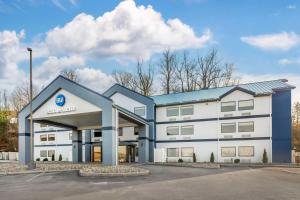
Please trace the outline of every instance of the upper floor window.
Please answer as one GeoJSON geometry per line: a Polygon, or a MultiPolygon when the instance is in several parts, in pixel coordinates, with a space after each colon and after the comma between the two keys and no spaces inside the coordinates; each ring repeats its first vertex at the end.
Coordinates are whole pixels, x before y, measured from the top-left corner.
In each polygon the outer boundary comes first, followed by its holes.
{"type": "Polygon", "coordinates": [[[135,107],[134,109],[134,113],[140,116],[145,116],[145,107],[135,107]]]}
{"type": "Polygon", "coordinates": [[[55,141],[55,134],[49,134],[48,137],[48,141],[55,141]]]}
{"type": "Polygon", "coordinates": [[[44,135],[40,135],[40,141],[47,141],[47,135],[45,133],[44,135]]]}
{"type": "Polygon", "coordinates": [[[181,135],[193,135],[194,133],[194,126],[193,125],[190,125],[186,126],[182,126],[181,129],[181,135]]]}
{"type": "Polygon", "coordinates": [[[193,147],[184,147],[182,148],[181,149],[181,156],[184,157],[193,157],[194,149],[193,147]]]}
{"type": "Polygon", "coordinates": [[[167,108],[167,117],[178,116],[179,116],[179,107],[171,107],[167,108]]]}
{"type": "Polygon", "coordinates": [[[94,137],[102,137],[102,131],[98,130],[95,130],[94,133],[94,137]]]}
{"type": "Polygon", "coordinates": [[[192,106],[182,106],[180,107],[180,111],[181,115],[193,115],[194,113],[194,106],[190,105],[192,106]]]}
{"type": "Polygon", "coordinates": [[[242,100],[238,102],[238,110],[253,110],[254,108],[254,100],[252,99],[250,100],[242,100]]]}
{"type": "Polygon", "coordinates": [[[40,124],[40,127],[43,128],[49,126],[46,124],[40,124]]]}
{"type": "Polygon", "coordinates": [[[177,148],[167,148],[167,157],[179,157],[179,149],[177,148]]]}
{"type": "Polygon", "coordinates": [[[167,127],[167,135],[179,135],[179,127],[177,126],[169,126],[171,127],[167,127]]]}
{"type": "Polygon", "coordinates": [[[254,122],[252,121],[248,122],[239,122],[238,125],[238,131],[241,132],[253,132],[254,130],[254,122]]]}
{"type": "Polygon", "coordinates": [[[221,133],[235,133],[236,131],[236,123],[222,123],[221,126],[221,133]]]}
{"type": "Polygon", "coordinates": [[[221,112],[225,112],[234,111],[236,110],[236,103],[235,101],[231,101],[229,102],[222,102],[221,105],[221,112]]]}

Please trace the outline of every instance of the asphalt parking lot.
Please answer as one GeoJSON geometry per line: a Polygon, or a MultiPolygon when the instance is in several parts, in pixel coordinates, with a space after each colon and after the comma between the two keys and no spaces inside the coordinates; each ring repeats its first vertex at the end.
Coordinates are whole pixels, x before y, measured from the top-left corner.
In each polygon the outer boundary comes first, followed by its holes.
{"type": "Polygon", "coordinates": [[[144,167],[150,170],[151,174],[147,176],[131,177],[78,177],[75,172],[46,173],[6,176],[0,176],[0,200],[37,199],[70,199],[74,200],[78,199],[82,200],[95,199],[140,199],[214,199],[296,199],[300,199],[300,171],[289,171],[277,169],[261,169],[239,168],[204,169],[145,165],[144,167]]]}

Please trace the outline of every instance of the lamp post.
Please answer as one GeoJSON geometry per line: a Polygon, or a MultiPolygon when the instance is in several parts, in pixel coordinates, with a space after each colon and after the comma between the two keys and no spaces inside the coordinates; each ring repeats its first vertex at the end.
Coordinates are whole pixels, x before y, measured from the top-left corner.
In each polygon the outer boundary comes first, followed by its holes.
{"type": "Polygon", "coordinates": [[[34,163],[33,146],[33,126],[32,109],[32,100],[33,96],[32,77],[32,50],[31,48],[27,48],[30,54],[30,161],[28,165],[28,169],[35,169],[36,167],[35,163],[34,163]]]}

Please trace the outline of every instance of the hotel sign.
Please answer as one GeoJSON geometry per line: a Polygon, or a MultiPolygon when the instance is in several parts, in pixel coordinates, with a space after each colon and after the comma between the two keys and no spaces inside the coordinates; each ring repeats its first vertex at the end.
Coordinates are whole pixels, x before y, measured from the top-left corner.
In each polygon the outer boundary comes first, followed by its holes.
{"type": "Polygon", "coordinates": [[[56,107],[49,108],[47,111],[47,114],[55,114],[71,112],[76,111],[76,107],[74,106],[64,106],[66,102],[66,97],[62,94],[58,94],[55,99],[55,101],[56,107]]]}

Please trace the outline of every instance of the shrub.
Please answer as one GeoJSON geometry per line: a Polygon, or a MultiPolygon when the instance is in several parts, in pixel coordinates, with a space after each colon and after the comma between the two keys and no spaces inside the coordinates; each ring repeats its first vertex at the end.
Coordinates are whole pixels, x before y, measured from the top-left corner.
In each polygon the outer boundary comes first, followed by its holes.
{"type": "Polygon", "coordinates": [[[56,155],[52,154],[51,159],[53,161],[55,161],[55,156],[56,155]]]}
{"type": "Polygon", "coordinates": [[[193,161],[194,163],[197,162],[196,158],[196,154],[194,152],[193,155],[193,161]]]}
{"type": "Polygon", "coordinates": [[[179,158],[178,161],[179,163],[183,163],[183,159],[179,158]]]}
{"type": "Polygon", "coordinates": [[[234,163],[240,163],[240,159],[234,159],[234,163]]]}
{"type": "Polygon", "coordinates": [[[37,158],[36,161],[40,161],[40,158],[37,158]]]}
{"type": "Polygon", "coordinates": [[[268,158],[267,154],[266,149],[264,149],[262,162],[264,163],[268,163],[268,158]]]}
{"type": "Polygon", "coordinates": [[[214,163],[214,155],[212,151],[210,157],[210,162],[213,163],[214,163]]]}
{"type": "Polygon", "coordinates": [[[62,161],[62,155],[60,153],[59,157],[59,161],[62,161]]]}
{"type": "Polygon", "coordinates": [[[48,161],[48,158],[44,158],[43,161],[48,161]]]}

